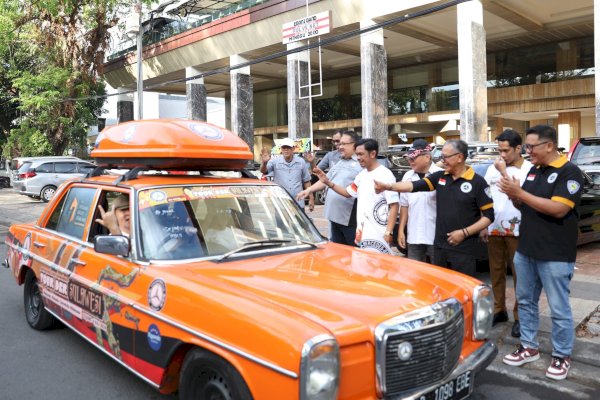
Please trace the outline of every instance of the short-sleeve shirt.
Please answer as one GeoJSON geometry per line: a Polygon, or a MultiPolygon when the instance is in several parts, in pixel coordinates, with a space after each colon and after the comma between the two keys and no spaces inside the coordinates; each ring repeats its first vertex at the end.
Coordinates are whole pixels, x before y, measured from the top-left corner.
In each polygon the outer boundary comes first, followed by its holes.
{"type": "MultiPolygon", "coordinates": [[[[403,207],[408,207],[407,234],[407,242],[410,244],[420,244],[431,245],[434,243],[436,218],[437,212],[436,192],[422,192],[418,193],[400,193],[400,205],[403,207]]],[[[421,179],[415,171],[411,170],[406,172],[402,178],[402,182],[409,181],[417,181],[421,179]]],[[[427,174],[428,175],[442,170],[441,168],[432,163],[427,174]]]]}
{"type": "Polygon", "coordinates": [[[541,260],[552,261],[574,262],[576,258],[576,246],[578,235],[578,223],[579,217],[577,209],[580,203],[582,193],[583,179],[581,171],[578,167],[567,160],[565,156],[562,156],[547,166],[534,166],[528,173],[522,186],[525,191],[533,195],[553,200],[569,206],[570,210],[564,217],[560,218],[553,217],[537,211],[524,203],[521,208],[522,217],[521,234],[518,251],[526,256],[541,260]]]}
{"type": "Polygon", "coordinates": [[[342,159],[341,154],[339,151],[335,150],[327,153],[325,155],[318,164],[317,167],[322,170],[326,171],[332,168],[338,162],[342,159]]]}
{"type": "Polygon", "coordinates": [[[464,240],[458,246],[451,246],[447,241],[447,233],[465,228],[479,221],[482,215],[493,221],[494,217],[493,203],[489,186],[483,177],[475,173],[473,169],[468,167],[464,174],[454,181],[452,175],[444,171],[439,171],[413,183],[413,192],[437,190],[437,205],[436,232],[434,245],[448,250],[471,254],[478,254],[479,238],[476,232],[470,232],[471,236],[464,240]]]}
{"type": "MultiPolygon", "coordinates": [[[[349,226],[352,212],[356,200],[353,198],[347,198],[338,194],[332,190],[328,190],[325,205],[324,215],[327,219],[340,225],[349,226]]],[[[331,168],[327,174],[328,178],[335,184],[345,187],[351,184],[362,169],[355,156],[349,159],[341,159],[331,168]]],[[[353,221],[354,226],[357,221],[353,221]]]]}
{"type": "Polygon", "coordinates": [[[374,251],[391,254],[391,250],[384,238],[384,233],[387,228],[389,205],[395,203],[399,202],[398,192],[384,191],[378,194],[374,191],[374,180],[385,183],[395,183],[396,181],[392,171],[380,165],[371,171],[364,169],[356,176],[353,183],[346,188],[347,192],[352,196],[357,198],[357,228],[356,239],[357,245],[362,248],[366,248],[374,251]]]}
{"type": "MultiPolygon", "coordinates": [[[[488,234],[491,236],[508,236],[517,237],[520,235],[521,213],[513,204],[506,194],[500,191],[497,184],[502,178],[502,175],[494,165],[490,165],[484,177],[490,188],[494,205],[494,212],[495,216],[494,220],[488,227],[488,234]]],[[[525,179],[533,164],[527,160],[521,159],[520,165],[512,165],[507,167],[506,170],[508,176],[518,178],[522,186],[525,181],[525,179]]]]}
{"type": "MultiPolygon", "coordinates": [[[[303,190],[303,184],[310,181],[309,167],[306,161],[302,158],[296,155],[294,155],[291,161],[288,163],[283,156],[276,156],[271,158],[267,164],[267,172],[273,176],[273,181],[287,190],[294,199],[298,193],[303,190]]],[[[303,198],[302,200],[297,201],[300,207],[304,208],[305,203],[303,198]]]]}

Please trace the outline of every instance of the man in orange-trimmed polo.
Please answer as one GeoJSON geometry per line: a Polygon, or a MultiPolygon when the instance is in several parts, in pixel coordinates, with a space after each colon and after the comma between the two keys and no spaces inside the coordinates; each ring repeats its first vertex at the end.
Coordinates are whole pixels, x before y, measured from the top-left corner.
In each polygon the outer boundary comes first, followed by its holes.
{"type": "Polygon", "coordinates": [[[392,184],[375,182],[376,191],[388,190],[402,192],[436,191],[437,197],[436,210],[437,208],[436,231],[434,242],[434,264],[474,276],[476,271],[476,263],[478,250],[481,246],[479,242],[479,232],[487,227],[494,219],[493,204],[489,187],[484,178],[476,174],[473,169],[465,164],[468,153],[467,143],[461,140],[450,140],[443,146],[441,158],[445,170],[436,172],[418,181],[397,182],[392,184]]]}

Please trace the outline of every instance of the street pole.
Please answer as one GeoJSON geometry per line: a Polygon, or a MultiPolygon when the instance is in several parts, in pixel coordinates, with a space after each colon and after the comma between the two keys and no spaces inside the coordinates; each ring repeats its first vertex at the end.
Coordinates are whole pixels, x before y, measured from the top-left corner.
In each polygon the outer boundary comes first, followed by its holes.
{"type": "Polygon", "coordinates": [[[138,108],[138,120],[143,120],[143,65],[143,37],[142,4],[141,0],[137,3],[136,7],[139,17],[139,21],[137,40],[137,86],[138,108]]]}

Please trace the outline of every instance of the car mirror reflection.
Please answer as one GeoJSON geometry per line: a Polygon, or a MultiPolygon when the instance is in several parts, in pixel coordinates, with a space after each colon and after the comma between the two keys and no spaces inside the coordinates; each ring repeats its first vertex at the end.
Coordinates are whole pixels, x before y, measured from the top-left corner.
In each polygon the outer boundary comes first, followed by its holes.
{"type": "Polygon", "coordinates": [[[94,238],[94,250],[99,253],[124,256],[128,256],[130,247],[129,239],[125,236],[117,235],[99,235],[94,238]]]}

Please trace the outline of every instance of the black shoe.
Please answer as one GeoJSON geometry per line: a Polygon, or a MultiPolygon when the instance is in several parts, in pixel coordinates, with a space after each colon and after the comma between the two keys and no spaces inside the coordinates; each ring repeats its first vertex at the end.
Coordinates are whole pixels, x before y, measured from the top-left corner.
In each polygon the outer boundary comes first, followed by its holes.
{"type": "Polygon", "coordinates": [[[520,323],[518,320],[514,322],[514,323],[511,330],[511,336],[517,338],[518,338],[521,336],[520,331],[520,323]]]}
{"type": "Polygon", "coordinates": [[[506,311],[500,311],[502,312],[495,313],[493,317],[493,326],[494,326],[499,323],[508,321],[508,315],[506,311]]]}

